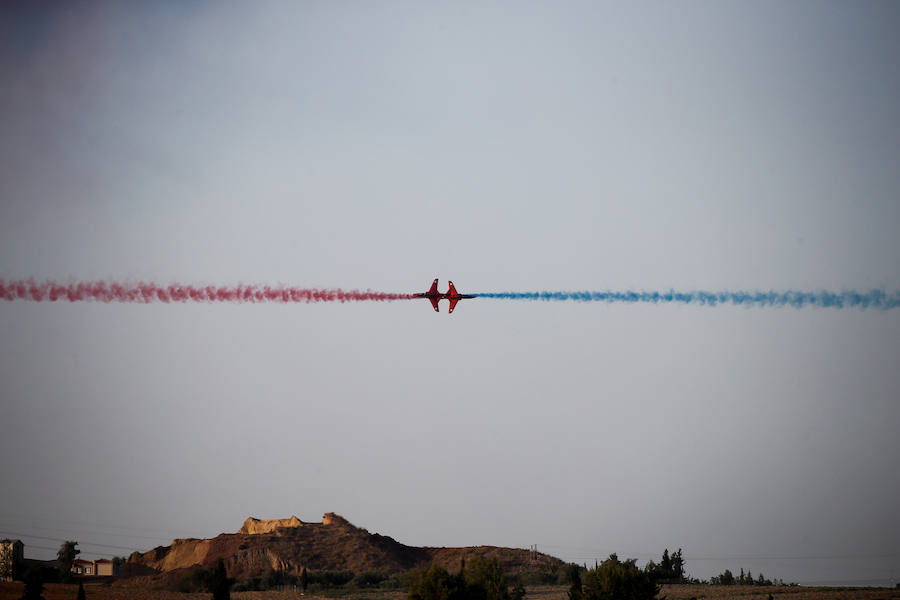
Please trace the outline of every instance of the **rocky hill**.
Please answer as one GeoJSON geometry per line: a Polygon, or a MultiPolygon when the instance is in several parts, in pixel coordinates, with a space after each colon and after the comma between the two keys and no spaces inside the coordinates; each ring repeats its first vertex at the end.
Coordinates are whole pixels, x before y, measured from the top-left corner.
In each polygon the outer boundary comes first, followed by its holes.
{"type": "Polygon", "coordinates": [[[288,519],[264,520],[248,518],[237,533],[224,533],[212,539],[177,539],[169,546],[161,546],[144,553],[133,552],[124,572],[134,575],[161,575],[186,569],[213,567],[220,557],[224,560],[229,577],[241,580],[264,573],[272,569],[298,574],[304,567],[312,571],[375,571],[392,574],[433,562],[455,571],[464,556],[478,554],[497,558],[505,572],[541,571],[563,565],[560,559],[522,549],[493,547],[435,548],[406,546],[390,537],[374,534],[355,526],[339,515],[326,513],[321,522],[304,522],[294,516],[288,519]]]}

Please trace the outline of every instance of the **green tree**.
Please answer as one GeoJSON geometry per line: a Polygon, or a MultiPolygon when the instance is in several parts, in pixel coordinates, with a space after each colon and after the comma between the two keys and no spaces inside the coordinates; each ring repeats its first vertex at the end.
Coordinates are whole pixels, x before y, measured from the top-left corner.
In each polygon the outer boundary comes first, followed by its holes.
{"type": "Polygon", "coordinates": [[[526,590],[519,584],[515,587],[511,596],[508,586],[508,582],[497,559],[476,555],[467,562],[463,562],[459,573],[451,574],[439,565],[435,564],[416,573],[410,585],[409,600],[523,600],[526,590]]]}
{"type": "Polygon", "coordinates": [[[57,560],[61,582],[67,582],[71,580],[73,564],[78,554],[80,554],[80,550],[76,548],[77,541],[66,540],[61,545],[57,555],[57,560]]]}
{"type": "Polygon", "coordinates": [[[581,569],[574,563],[569,565],[568,571],[568,575],[570,583],[570,587],[568,593],[568,600],[582,600],[583,596],[583,589],[581,577],[581,569]]]}
{"type": "Polygon", "coordinates": [[[365,571],[356,574],[352,582],[352,586],[359,588],[376,588],[384,581],[388,579],[388,575],[378,571],[365,571]]]}
{"type": "Polygon", "coordinates": [[[452,575],[438,564],[433,564],[426,569],[420,571],[414,578],[410,587],[409,600],[467,600],[466,585],[463,574],[452,575]]]}
{"type": "Polygon", "coordinates": [[[583,600],[651,600],[655,599],[660,589],[656,584],[651,575],[637,567],[635,559],[620,561],[616,554],[612,554],[609,558],[585,573],[583,580],[583,600]]]}
{"type": "Polygon", "coordinates": [[[521,583],[517,583],[512,589],[510,595],[510,600],[524,600],[526,594],[526,590],[521,583]]]}
{"type": "Polygon", "coordinates": [[[466,597],[471,600],[509,600],[509,593],[507,581],[496,557],[487,560],[483,556],[475,555],[465,566],[464,574],[466,585],[466,597]]]}
{"type": "Polygon", "coordinates": [[[219,558],[209,584],[209,591],[212,592],[213,600],[230,600],[230,587],[223,559],[219,558]]]}
{"type": "Polygon", "coordinates": [[[112,558],[113,568],[113,574],[121,574],[122,568],[126,565],[127,561],[127,557],[121,556],[112,558]]]}
{"type": "Polygon", "coordinates": [[[265,574],[262,579],[261,585],[263,590],[269,590],[280,589],[284,586],[285,582],[284,572],[279,570],[272,569],[270,568],[265,574]]]}
{"type": "Polygon", "coordinates": [[[647,563],[643,570],[655,580],[670,583],[684,581],[684,561],[682,551],[679,547],[677,551],[670,554],[667,548],[663,552],[659,565],[652,560],[647,563]]]}
{"type": "Polygon", "coordinates": [[[664,551],[659,567],[663,573],[663,577],[669,577],[669,574],[672,570],[672,563],[667,547],[664,551]]]}
{"type": "Polygon", "coordinates": [[[672,576],[680,582],[685,579],[684,561],[681,547],[677,551],[672,554],[671,559],[672,576]]]}
{"type": "Polygon", "coordinates": [[[724,572],[717,576],[712,577],[710,581],[711,585],[733,585],[736,583],[735,578],[731,571],[727,568],[724,572]]]}
{"type": "Polygon", "coordinates": [[[37,566],[30,566],[25,572],[23,578],[25,584],[24,593],[20,600],[44,600],[42,595],[43,587],[43,576],[42,569],[37,566]]]}

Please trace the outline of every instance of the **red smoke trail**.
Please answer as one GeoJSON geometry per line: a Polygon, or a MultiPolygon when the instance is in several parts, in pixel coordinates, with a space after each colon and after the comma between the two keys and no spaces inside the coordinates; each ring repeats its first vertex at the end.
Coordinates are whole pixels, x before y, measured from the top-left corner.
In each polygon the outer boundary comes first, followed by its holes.
{"type": "Polygon", "coordinates": [[[153,283],[126,283],[98,281],[69,283],[64,285],[53,282],[36,283],[31,280],[17,280],[7,281],[0,279],[0,299],[42,302],[67,301],[71,302],[90,301],[135,303],[176,302],[288,303],[338,302],[367,301],[392,301],[412,298],[411,294],[405,294],[352,290],[243,285],[231,286],[198,286],[175,284],[164,286],[153,283]]]}

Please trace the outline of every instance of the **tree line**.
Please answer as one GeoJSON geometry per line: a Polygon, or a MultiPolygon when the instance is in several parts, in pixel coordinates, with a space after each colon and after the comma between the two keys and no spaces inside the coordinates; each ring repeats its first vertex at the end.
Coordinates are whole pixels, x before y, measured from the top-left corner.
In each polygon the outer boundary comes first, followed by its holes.
{"type": "Polygon", "coordinates": [[[767,578],[761,572],[755,579],[749,569],[745,575],[744,568],[741,568],[740,574],[736,577],[728,568],[722,573],[710,579],[709,584],[714,585],[734,585],[757,586],[773,586],[796,585],[795,583],[785,584],[783,580],[778,578],[771,580],[767,578]]]}
{"type": "MultiPolygon", "coordinates": [[[[398,575],[372,571],[357,573],[350,571],[308,571],[304,567],[299,575],[275,570],[238,582],[227,578],[224,561],[220,558],[213,569],[195,569],[182,575],[175,586],[180,592],[212,592],[214,600],[229,600],[231,591],[302,590],[324,591],[335,588],[369,588],[408,589],[408,600],[523,600],[526,592],[523,584],[568,584],[568,600],[655,600],[663,584],[691,583],[695,584],[777,586],[786,584],[780,579],[769,580],[761,572],[756,576],[742,568],[737,577],[728,569],[706,581],[691,578],[687,573],[681,547],[672,553],[666,548],[658,562],[651,560],[642,568],[637,566],[636,559],[621,559],[615,554],[589,568],[570,563],[564,570],[554,567],[540,573],[520,573],[507,578],[496,558],[487,558],[477,554],[462,562],[456,574],[435,563],[398,575]]],[[[36,566],[27,570],[22,578],[26,584],[24,600],[40,598],[43,583],[58,581],[69,582],[72,578],[72,567],[78,554],[77,542],[66,540],[57,553],[57,570],[36,566]]]]}

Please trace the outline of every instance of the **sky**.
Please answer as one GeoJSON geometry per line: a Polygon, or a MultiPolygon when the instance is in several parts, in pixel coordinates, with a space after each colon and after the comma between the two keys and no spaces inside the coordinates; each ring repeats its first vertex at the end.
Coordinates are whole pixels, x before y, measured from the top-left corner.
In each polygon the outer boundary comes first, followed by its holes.
{"type": "MultiPolygon", "coordinates": [[[[418,292],[451,278],[461,293],[573,290],[899,290],[900,286],[900,6],[891,2],[502,2],[2,3],[0,25],[0,279],[248,284],[418,292]]],[[[62,539],[77,539],[84,558],[124,555],[186,537],[237,531],[245,517],[318,519],[328,510],[409,545],[531,547],[569,561],[591,564],[613,552],[645,561],[681,547],[689,574],[702,578],[742,568],[801,583],[892,584],[900,579],[900,435],[900,310],[544,302],[476,298],[436,315],[426,300],[307,304],[145,304],[0,301],[0,536],[24,539],[26,557],[51,558],[62,539]]]]}

